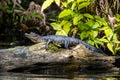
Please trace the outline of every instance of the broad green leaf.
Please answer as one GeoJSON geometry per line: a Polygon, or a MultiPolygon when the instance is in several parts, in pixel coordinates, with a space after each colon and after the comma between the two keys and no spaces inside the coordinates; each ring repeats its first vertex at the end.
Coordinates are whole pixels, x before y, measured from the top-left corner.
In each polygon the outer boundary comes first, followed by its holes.
{"type": "Polygon", "coordinates": [[[83,15],[81,14],[76,16],[73,18],[73,24],[76,25],[78,24],[79,20],[81,20],[83,17],[83,15]]]}
{"type": "Polygon", "coordinates": [[[107,43],[107,46],[110,51],[114,54],[115,54],[114,50],[113,49],[113,44],[111,43],[107,43]]]}
{"type": "Polygon", "coordinates": [[[105,30],[105,34],[109,41],[110,39],[111,41],[111,39],[113,35],[113,33],[111,29],[109,28],[105,30]]]}
{"type": "Polygon", "coordinates": [[[85,38],[89,37],[89,32],[83,31],[80,35],[81,40],[85,39],[85,38]]]}
{"type": "Polygon", "coordinates": [[[103,45],[103,42],[100,40],[96,38],[94,40],[95,43],[103,45]]]}
{"type": "Polygon", "coordinates": [[[91,19],[94,19],[93,16],[87,13],[85,13],[84,16],[91,19]]]}
{"type": "Polygon", "coordinates": [[[78,10],[79,10],[83,8],[88,6],[90,3],[91,2],[84,2],[80,4],[79,3],[78,10]]]}
{"type": "Polygon", "coordinates": [[[117,22],[120,22],[120,14],[116,14],[116,17],[115,18],[117,22]]]}
{"type": "Polygon", "coordinates": [[[90,19],[91,20],[88,20],[85,24],[89,26],[90,27],[91,27],[96,23],[94,21],[90,19]]]}
{"type": "Polygon", "coordinates": [[[108,29],[108,26],[104,26],[104,27],[99,28],[99,30],[104,30],[104,31],[108,29]]]}
{"type": "Polygon", "coordinates": [[[62,18],[69,15],[73,14],[72,10],[68,9],[63,10],[61,13],[60,13],[58,17],[61,18],[62,18]]]}
{"type": "Polygon", "coordinates": [[[56,36],[57,35],[67,36],[67,33],[63,30],[59,30],[56,32],[56,36]]]}
{"type": "Polygon", "coordinates": [[[113,36],[113,40],[118,40],[118,37],[116,33],[114,33],[113,36]]]}
{"type": "Polygon", "coordinates": [[[116,33],[114,33],[112,37],[113,38],[112,42],[117,43],[119,44],[120,42],[118,39],[118,37],[116,33]]]}
{"type": "Polygon", "coordinates": [[[67,0],[67,3],[73,2],[75,0],[67,0]]]}
{"type": "Polygon", "coordinates": [[[49,24],[52,26],[54,30],[62,30],[60,24],[54,23],[49,24]]]}
{"type": "Polygon", "coordinates": [[[98,23],[105,25],[103,26],[108,26],[108,25],[104,18],[101,18],[97,16],[94,16],[97,22],[100,22],[98,23]]]}
{"type": "Polygon", "coordinates": [[[63,27],[63,29],[66,33],[67,35],[70,30],[70,28],[72,24],[69,22],[67,22],[63,27]]]}
{"type": "Polygon", "coordinates": [[[100,26],[98,22],[94,22],[96,23],[91,27],[94,29],[98,28],[100,26]]]}
{"type": "Polygon", "coordinates": [[[100,39],[99,40],[106,43],[110,42],[109,41],[109,40],[102,38],[100,39]]]}
{"type": "Polygon", "coordinates": [[[84,2],[86,0],[77,0],[77,3],[84,2]]]}
{"type": "Polygon", "coordinates": [[[75,2],[74,1],[71,7],[71,9],[72,11],[76,9],[77,8],[75,8],[77,3],[75,2]]]}
{"type": "Polygon", "coordinates": [[[96,36],[97,38],[98,32],[99,31],[94,31],[92,30],[88,33],[92,36],[90,37],[94,39],[96,36]]]}
{"type": "Polygon", "coordinates": [[[53,0],[48,0],[44,1],[44,3],[42,5],[41,11],[43,11],[48,7],[55,1],[53,0]]]}
{"type": "Polygon", "coordinates": [[[67,5],[67,2],[62,2],[62,5],[65,7],[67,7],[68,3],[67,5]]]}
{"type": "Polygon", "coordinates": [[[41,15],[37,14],[33,13],[35,14],[32,14],[32,16],[40,19],[43,17],[41,15]]]}
{"type": "Polygon", "coordinates": [[[85,31],[86,30],[90,30],[89,26],[81,22],[78,23],[78,28],[81,30],[85,31]]]}
{"type": "Polygon", "coordinates": [[[21,24],[24,20],[24,16],[21,16],[20,19],[21,24]]]}
{"type": "Polygon", "coordinates": [[[120,30],[120,22],[119,24],[115,24],[114,28],[114,32],[118,32],[116,31],[120,30]]]}
{"type": "Polygon", "coordinates": [[[114,49],[117,51],[120,51],[120,47],[118,47],[114,49]]]}
{"type": "Polygon", "coordinates": [[[87,42],[92,45],[94,45],[94,41],[88,40],[87,42]]]}
{"type": "Polygon", "coordinates": [[[116,40],[112,40],[112,42],[117,43],[118,43],[119,45],[120,41],[116,40]]]}
{"type": "Polygon", "coordinates": [[[60,5],[60,0],[55,0],[55,2],[59,7],[60,5]]]}
{"type": "Polygon", "coordinates": [[[68,35],[69,30],[70,32],[70,27],[72,24],[68,21],[63,20],[60,25],[60,26],[64,28],[62,28],[68,35]]]}
{"type": "Polygon", "coordinates": [[[13,14],[13,10],[7,9],[7,13],[11,14],[12,12],[13,14]]]}
{"type": "Polygon", "coordinates": [[[62,23],[61,21],[60,26],[66,25],[65,24],[69,21],[62,20],[62,23]]]}

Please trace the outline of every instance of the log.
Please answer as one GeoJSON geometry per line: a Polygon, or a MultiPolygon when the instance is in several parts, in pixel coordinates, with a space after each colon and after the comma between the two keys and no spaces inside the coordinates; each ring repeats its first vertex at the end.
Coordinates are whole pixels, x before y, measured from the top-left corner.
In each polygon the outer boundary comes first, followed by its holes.
{"type": "Polygon", "coordinates": [[[7,49],[1,49],[0,52],[0,71],[2,71],[23,70],[25,72],[30,72],[35,70],[46,69],[55,69],[62,66],[62,68],[71,70],[74,69],[79,69],[77,68],[86,69],[98,69],[109,70],[113,68],[114,67],[113,63],[115,62],[115,58],[110,56],[108,56],[104,54],[96,53],[88,49],[83,45],[82,44],[75,46],[68,50],[60,48],[51,49],[47,50],[45,50],[45,42],[43,42],[30,46],[23,46],[7,49]]]}

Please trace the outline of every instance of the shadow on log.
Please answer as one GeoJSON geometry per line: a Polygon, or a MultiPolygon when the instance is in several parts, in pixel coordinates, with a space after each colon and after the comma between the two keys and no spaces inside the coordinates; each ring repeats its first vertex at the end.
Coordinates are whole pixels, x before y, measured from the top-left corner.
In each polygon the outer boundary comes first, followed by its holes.
{"type": "Polygon", "coordinates": [[[0,70],[3,71],[11,71],[28,72],[39,72],[41,70],[50,69],[48,70],[55,69],[62,69],[70,71],[73,70],[78,70],[80,69],[85,70],[89,69],[90,70],[106,70],[104,71],[113,70],[117,70],[119,69],[115,68],[113,64],[115,60],[114,57],[105,55],[106,54],[101,54],[93,52],[89,50],[83,45],[78,45],[74,47],[73,46],[70,50],[62,49],[53,50],[51,49],[47,51],[45,49],[45,42],[43,42],[31,46],[23,47],[25,46],[20,47],[17,47],[8,49],[4,49],[0,50],[0,70]]]}

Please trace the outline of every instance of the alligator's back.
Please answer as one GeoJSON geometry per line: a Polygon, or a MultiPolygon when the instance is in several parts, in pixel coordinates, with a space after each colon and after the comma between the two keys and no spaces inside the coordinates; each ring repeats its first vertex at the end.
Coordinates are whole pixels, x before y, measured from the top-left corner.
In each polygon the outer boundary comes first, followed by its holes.
{"type": "Polygon", "coordinates": [[[63,44],[68,46],[74,44],[81,44],[85,45],[85,47],[95,52],[100,53],[104,53],[102,50],[91,45],[86,43],[85,42],[80,40],[76,38],[65,36],[60,36],[56,35],[58,36],[54,35],[49,35],[48,37],[54,41],[54,42],[63,44]]]}

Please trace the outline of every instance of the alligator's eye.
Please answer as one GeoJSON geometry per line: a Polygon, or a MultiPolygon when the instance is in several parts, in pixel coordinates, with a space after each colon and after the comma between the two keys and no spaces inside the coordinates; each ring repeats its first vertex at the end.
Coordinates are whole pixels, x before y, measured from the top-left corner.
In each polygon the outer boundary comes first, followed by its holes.
{"type": "Polygon", "coordinates": [[[34,34],[35,37],[37,37],[37,34],[34,34]]]}
{"type": "Polygon", "coordinates": [[[30,34],[35,37],[39,36],[38,35],[32,32],[30,34]]]}

